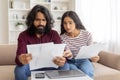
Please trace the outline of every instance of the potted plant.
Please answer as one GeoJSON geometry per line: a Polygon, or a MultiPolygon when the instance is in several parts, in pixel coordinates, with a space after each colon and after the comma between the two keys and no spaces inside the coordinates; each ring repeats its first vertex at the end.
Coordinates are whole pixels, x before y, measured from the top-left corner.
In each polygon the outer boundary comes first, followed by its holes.
{"type": "Polygon", "coordinates": [[[16,29],[21,30],[23,30],[25,26],[24,23],[20,22],[17,22],[15,26],[16,26],[16,29]]]}

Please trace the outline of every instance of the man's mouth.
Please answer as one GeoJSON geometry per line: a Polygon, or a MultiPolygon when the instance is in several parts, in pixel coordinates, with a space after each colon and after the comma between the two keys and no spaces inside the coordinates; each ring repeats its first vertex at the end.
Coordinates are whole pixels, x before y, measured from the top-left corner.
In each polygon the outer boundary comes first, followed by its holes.
{"type": "Polygon", "coordinates": [[[43,29],[45,27],[43,26],[39,26],[38,29],[43,29]]]}
{"type": "Polygon", "coordinates": [[[43,25],[39,25],[38,27],[37,25],[36,32],[36,33],[41,34],[43,34],[45,31],[45,27],[43,25]]]}

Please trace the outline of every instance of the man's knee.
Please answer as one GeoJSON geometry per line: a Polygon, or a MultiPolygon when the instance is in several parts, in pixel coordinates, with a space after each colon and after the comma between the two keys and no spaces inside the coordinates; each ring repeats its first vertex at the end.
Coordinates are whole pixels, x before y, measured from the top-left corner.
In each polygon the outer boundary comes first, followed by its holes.
{"type": "Polygon", "coordinates": [[[19,74],[17,75],[23,75],[25,71],[25,68],[22,66],[16,66],[14,71],[15,75],[19,74]]]}

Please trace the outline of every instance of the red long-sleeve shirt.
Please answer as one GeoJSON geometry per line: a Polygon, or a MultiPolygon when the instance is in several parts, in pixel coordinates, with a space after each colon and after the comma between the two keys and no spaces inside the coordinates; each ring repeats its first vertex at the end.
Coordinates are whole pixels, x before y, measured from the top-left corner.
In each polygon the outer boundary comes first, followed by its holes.
{"type": "Polygon", "coordinates": [[[23,53],[27,53],[27,45],[30,44],[37,44],[51,42],[56,43],[54,44],[61,43],[60,37],[58,33],[56,31],[52,30],[47,34],[44,34],[40,37],[42,38],[37,38],[36,35],[30,36],[27,31],[23,31],[22,34],[21,32],[18,38],[18,45],[16,55],[15,61],[17,65],[22,66],[22,62],[21,64],[19,60],[18,61],[18,56],[23,53]]]}

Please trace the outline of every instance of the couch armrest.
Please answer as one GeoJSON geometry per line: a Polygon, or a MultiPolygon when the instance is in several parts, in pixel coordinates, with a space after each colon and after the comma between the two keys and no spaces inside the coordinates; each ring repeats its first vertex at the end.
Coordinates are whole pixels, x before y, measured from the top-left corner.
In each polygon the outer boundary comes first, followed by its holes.
{"type": "Polygon", "coordinates": [[[111,52],[102,51],[99,53],[100,59],[98,62],[104,65],[115,69],[120,70],[120,54],[113,53],[111,52]]]}
{"type": "Polygon", "coordinates": [[[17,46],[16,44],[0,44],[0,65],[14,65],[15,63],[15,58],[17,46]]]}

